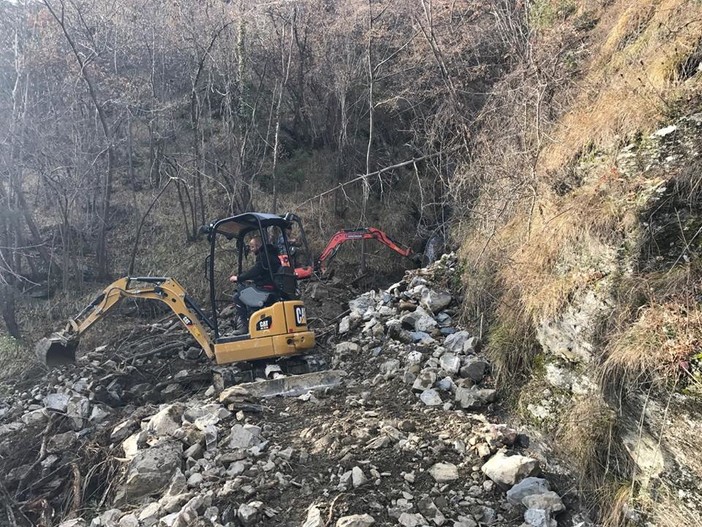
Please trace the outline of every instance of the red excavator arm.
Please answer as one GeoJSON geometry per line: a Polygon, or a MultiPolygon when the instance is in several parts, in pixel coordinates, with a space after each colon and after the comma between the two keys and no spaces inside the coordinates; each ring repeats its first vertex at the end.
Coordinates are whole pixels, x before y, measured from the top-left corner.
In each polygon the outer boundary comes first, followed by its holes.
{"type": "Polygon", "coordinates": [[[336,255],[341,245],[346,241],[355,240],[374,239],[382,243],[399,254],[405,257],[410,257],[413,252],[411,248],[404,247],[390,238],[386,233],[376,228],[368,227],[369,228],[349,229],[341,230],[334,234],[317,260],[315,266],[320,273],[325,274],[327,267],[330,262],[336,255]]]}
{"type": "MultiPolygon", "coordinates": [[[[308,245],[301,218],[295,214],[289,213],[283,217],[292,224],[297,224],[299,231],[299,244],[302,248],[301,255],[305,256],[306,262],[297,262],[294,272],[298,280],[310,279],[315,273],[325,275],[328,265],[336,255],[341,245],[347,241],[370,239],[377,240],[404,257],[416,257],[411,249],[396,242],[381,230],[372,227],[340,230],[334,234],[321,254],[314,263],[308,245]]],[[[290,266],[290,262],[287,256],[281,256],[281,265],[290,266]]]]}

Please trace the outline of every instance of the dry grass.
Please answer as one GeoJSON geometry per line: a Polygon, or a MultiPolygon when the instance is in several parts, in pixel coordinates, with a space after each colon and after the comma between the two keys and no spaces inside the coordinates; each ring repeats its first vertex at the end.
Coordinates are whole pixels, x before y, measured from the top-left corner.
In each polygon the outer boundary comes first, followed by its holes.
{"type": "Polygon", "coordinates": [[[651,523],[660,527],[698,527],[702,526],[702,520],[698,514],[692,510],[682,501],[678,495],[678,489],[664,485],[658,489],[656,503],[647,503],[651,516],[651,523]]]}
{"type": "Polygon", "coordinates": [[[0,335],[0,381],[12,378],[26,371],[29,367],[37,364],[37,360],[29,346],[25,345],[9,336],[0,335]]]}
{"type": "MultiPolygon", "coordinates": [[[[613,258],[604,238],[625,227],[626,205],[615,203],[611,195],[596,185],[589,185],[562,199],[545,190],[532,207],[522,207],[503,225],[495,229],[489,240],[485,241],[485,233],[477,231],[468,233],[461,253],[470,266],[466,286],[470,289],[476,287],[476,276],[486,276],[491,269],[494,276],[494,282],[510,293],[514,309],[520,310],[526,323],[536,324],[559,313],[576,291],[602,278],[607,271],[605,263],[613,258]],[[482,244],[484,249],[476,254],[476,248],[482,244]]],[[[473,299],[478,298],[473,290],[473,299]]]]}
{"type": "Polygon", "coordinates": [[[608,509],[603,511],[602,518],[603,527],[625,527],[631,525],[627,518],[627,512],[633,492],[633,488],[629,484],[625,484],[611,490],[611,497],[605,502],[610,504],[608,509]]]}
{"type": "Polygon", "coordinates": [[[649,130],[657,125],[663,116],[676,112],[677,101],[685,99],[700,88],[700,74],[695,75],[688,79],[679,78],[679,68],[697,49],[702,33],[702,4],[693,0],[619,0],[602,12],[601,18],[591,37],[589,55],[594,58],[585,66],[580,82],[581,90],[572,108],[561,120],[552,135],[553,141],[542,154],[539,170],[544,173],[565,166],[588,142],[606,146],[615,146],[623,139],[641,130],[649,130]]]}
{"type": "MultiPolygon", "coordinates": [[[[614,302],[614,312],[596,338],[605,343],[602,382],[608,388],[612,379],[635,388],[643,381],[666,385],[679,377],[680,366],[702,347],[702,311],[693,300],[699,278],[695,262],[658,274],[631,275],[639,271],[646,235],[643,215],[664,214],[659,201],[652,200],[666,180],[679,176],[673,172],[621,173],[617,168],[616,153],[623,146],[694,107],[687,104],[700,89],[702,74],[695,72],[702,30],[702,3],[690,0],[616,0],[608,2],[579,2],[578,17],[585,8],[593,10],[597,25],[584,39],[579,72],[575,87],[562,80],[549,109],[553,122],[542,121],[541,131],[514,123],[502,114],[487,123],[483,148],[461,176],[457,189],[465,191],[469,218],[458,231],[465,268],[466,316],[473,319],[485,312],[488,329],[488,349],[502,379],[527,375],[535,352],[534,331],[544,320],[554,320],[584,290],[600,291],[614,302]],[[521,145],[542,145],[531,166],[527,156],[519,157],[520,149],[504,139],[501,128],[521,138],[521,145]]],[[[577,402],[565,414],[556,438],[581,475],[580,487],[600,508],[606,527],[621,527],[629,523],[628,513],[637,493],[631,483],[620,483],[634,473],[617,433],[618,417],[602,400],[591,398],[577,402]]],[[[664,500],[650,509],[662,525],[693,525],[682,512],[674,512],[675,496],[671,494],[667,510],[664,500]]],[[[501,100],[503,111],[526,116],[531,102],[525,95],[522,113],[510,99],[501,100]]],[[[549,37],[548,28],[541,30],[539,46],[549,37]]],[[[696,181],[685,188],[698,189],[696,181]]]]}
{"type": "Polygon", "coordinates": [[[561,455],[568,461],[578,474],[578,487],[589,503],[599,508],[601,522],[607,527],[623,527],[629,524],[626,515],[634,490],[631,483],[625,481],[632,470],[631,462],[618,437],[619,415],[600,398],[594,396],[576,400],[566,413],[556,433],[557,444],[561,455]]]}
{"type": "Polygon", "coordinates": [[[601,399],[594,396],[582,399],[576,400],[571,408],[566,412],[557,432],[558,443],[569,462],[575,467],[580,478],[580,487],[590,494],[596,494],[601,491],[601,487],[604,477],[614,469],[618,470],[622,467],[611,467],[610,463],[613,456],[612,445],[617,419],[615,412],[601,399]]]}
{"type": "Polygon", "coordinates": [[[646,306],[640,309],[638,317],[634,323],[624,329],[609,345],[606,359],[603,366],[603,378],[608,379],[624,379],[631,383],[649,381],[659,385],[664,385],[677,378],[683,364],[700,351],[702,344],[702,310],[696,305],[689,306],[684,303],[671,302],[646,306]]]}

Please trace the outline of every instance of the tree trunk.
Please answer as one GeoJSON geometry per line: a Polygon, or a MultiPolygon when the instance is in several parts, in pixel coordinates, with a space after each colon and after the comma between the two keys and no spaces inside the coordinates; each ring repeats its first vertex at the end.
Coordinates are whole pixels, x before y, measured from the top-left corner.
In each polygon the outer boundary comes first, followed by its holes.
{"type": "MultiPolygon", "coordinates": [[[[277,213],[277,202],[278,198],[277,185],[277,163],[279,152],[280,114],[283,95],[286,88],[289,76],[292,56],[292,51],[294,40],[294,33],[291,28],[290,35],[290,41],[286,59],[284,46],[285,30],[285,26],[283,26],[283,33],[280,40],[281,46],[281,62],[283,77],[281,81],[276,105],[275,116],[275,124],[274,143],[272,165],[273,193],[273,213],[277,213]]],[[[296,8],[293,8],[292,26],[294,26],[296,15],[296,8]]]]}
{"type": "Polygon", "coordinates": [[[97,113],[106,145],[107,162],[99,219],[100,228],[96,245],[96,256],[98,271],[98,276],[103,278],[109,275],[106,238],[110,207],[113,173],[113,151],[112,138],[103,106],[99,100],[96,88],[82,54],[78,51],[77,46],[66,25],[64,16],[65,12],[65,3],[60,0],[61,8],[60,17],[49,0],[42,1],[59,25],[74,56],[80,67],[81,77],[87,86],[89,95],[97,113]]]}
{"type": "Polygon", "coordinates": [[[0,309],[7,333],[11,336],[17,339],[21,339],[21,331],[16,319],[15,298],[15,289],[11,286],[6,284],[0,287],[0,309]]]}
{"type": "MultiPolygon", "coordinates": [[[[369,0],[367,58],[368,84],[369,110],[369,131],[366,156],[366,175],[363,179],[362,184],[362,196],[361,227],[365,227],[367,222],[367,210],[370,193],[370,185],[368,179],[370,172],[370,164],[374,127],[374,70],[372,62],[372,37],[373,25],[372,2],[373,1],[369,0]]],[[[367,264],[366,257],[366,244],[364,239],[361,244],[360,274],[365,274],[367,264]]]]}

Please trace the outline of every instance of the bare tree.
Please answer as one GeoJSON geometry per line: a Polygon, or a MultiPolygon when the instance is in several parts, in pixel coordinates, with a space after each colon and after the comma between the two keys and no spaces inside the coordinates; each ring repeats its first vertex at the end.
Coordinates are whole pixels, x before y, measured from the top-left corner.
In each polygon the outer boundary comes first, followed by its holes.
{"type": "MultiPolygon", "coordinates": [[[[64,0],[58,0],[57,6],[50,0],[42,0],[54,19],[59,25],[62,32],[79,67],[80,77],[84,81],[98,117],[104,141],[104,150],[106,161],[105,175],[102,184],[102,198],[99,217],[99,230],[96,246],[96,253],[98,273],[101,277],[109,275],[106,237],[108,226],[113,175],[113,161],[114,155],[112,133],[109,125],[104,103],[99,96],[97,84],[91,73],[90,62],[99,55],[98,48],[87,46],[88,52],[87,56],[79,51],[75,36],[66,17],[66,4],[64,0]]],[[[81,5],[77,3],[71,3],[76,19],[83,25],[83,29],[90,35],[91,27],[85,27],[86,24],[81,5]]]]}

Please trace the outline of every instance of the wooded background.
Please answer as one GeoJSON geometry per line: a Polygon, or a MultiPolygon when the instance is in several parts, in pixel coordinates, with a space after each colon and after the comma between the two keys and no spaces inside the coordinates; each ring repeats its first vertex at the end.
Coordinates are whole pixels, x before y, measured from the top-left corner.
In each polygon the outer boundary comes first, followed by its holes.
{"type": "Polygon", "coordinates": [[[470,153],[471,126],[488,97],[490,85],[518,59],[506,53],[524,20],[521,5],[506,1],[379,0],[231,1],[43,0],[0,3],[0,273],[3,317],[10,335],[20,333],[13,315],[16,292],[45,284],[67,290],[81,287],[83,280],[123,274],[139,221],[158,195],[156,206],[180,231],[170,244],[195,240],[199,226],[217,217],[249,210],[284,212],[297,206],[307,221],[321,227],[320,240],[335,228],[377,224],[417,247],[447,221],[450,211],[447,189],[458,164],[470,153]],[[516,24],[495,32],[496,20],[516,24]]]}

